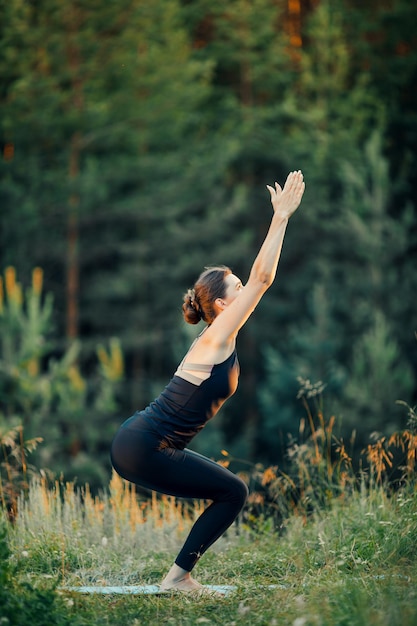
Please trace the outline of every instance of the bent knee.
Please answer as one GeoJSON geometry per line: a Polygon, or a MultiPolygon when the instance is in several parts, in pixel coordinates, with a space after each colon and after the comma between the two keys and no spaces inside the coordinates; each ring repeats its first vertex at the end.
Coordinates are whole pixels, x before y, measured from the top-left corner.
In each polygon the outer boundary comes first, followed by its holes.
{"type": "Polygon", "coordinates": [[[249,489],[247,484],[241,479],[239,479],[240,483],[240,490],[242,502],[242,506],[245,504],[248,498],[249,494],[249,489]]]}
{"type": "Polygon", "coordinates": [[[232,498],[241,509],[246,502],[249,494],[249,490],[247,485],[242,479],[235,475],[235,480],[232,488],[231,489],[232,498]]]}

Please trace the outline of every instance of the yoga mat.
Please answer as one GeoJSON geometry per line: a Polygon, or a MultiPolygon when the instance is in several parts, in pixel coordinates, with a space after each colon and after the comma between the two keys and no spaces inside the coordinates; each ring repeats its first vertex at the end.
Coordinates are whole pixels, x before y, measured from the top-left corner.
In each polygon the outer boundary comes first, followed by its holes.
{"type": "MultiPolygon", "coordinates": [[[[76,592],[86,594],[111,594],[134,595],[146,595],[169,594],[173,591],[161,591],[158,585],[123,585],[121,586],[83,586],[61,587],[61,591],[76,592]]],[[[227,595],[238,588],[237,587],[228,585],[205,585],[204,587],[210,591],[217,592],[227,595]]]]}

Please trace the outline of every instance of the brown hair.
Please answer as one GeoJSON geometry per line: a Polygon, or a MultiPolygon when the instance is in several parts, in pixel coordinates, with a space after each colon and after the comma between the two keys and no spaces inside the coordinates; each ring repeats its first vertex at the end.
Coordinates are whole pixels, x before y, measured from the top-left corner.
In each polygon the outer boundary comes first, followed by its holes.
{"type": "Polygon", "coordinates": [[[197,324],[201,319],[210,325],[216,317],[214,306],[215,299],[225,297],[226,289],[224,278],[233,272],[228,266],[222,266],[206,267],[197,280],[193,288],[188,290],[183,299],[184,302],[182,306],[184,319],[188,324],[197,324]]]}

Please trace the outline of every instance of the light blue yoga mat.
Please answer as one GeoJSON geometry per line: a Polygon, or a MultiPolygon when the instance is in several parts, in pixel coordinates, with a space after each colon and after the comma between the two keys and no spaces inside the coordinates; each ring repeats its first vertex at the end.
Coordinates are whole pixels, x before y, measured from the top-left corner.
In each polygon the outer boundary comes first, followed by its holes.
{"type": "MultiPolygon", "coordinates": [[[[153,595],[172,594],[172,591],[161,591],[159,585],[137,585],[105,586],[81,586],[61,587],[61,591],[74,592],[86,594],[101,594],[140,595],[153,595]]],[[[217,592],[226,596],[237,590],[237,587],[232,585],[204,585],[205,588],[210,591],[217,592]]],[[[269,589],[287,589],[289,585],[279,584],[270,584],[265,587],[269,589]]]]}
{"type": "MultiPolygon", "coordinates": [[[[123,585],[121,586],[88,586],[66,587],[61,588],[62,591],[75,592],[87,594],[111,594],[134,595],[142,595],[169,594],[173,592],[169,591],[161,591],[158,585],[123,585]]],[[[238,588],[237,587],[228,585],[205,585],[204,587],[210,591],[217,592],[227,595],[238,588]]]]}

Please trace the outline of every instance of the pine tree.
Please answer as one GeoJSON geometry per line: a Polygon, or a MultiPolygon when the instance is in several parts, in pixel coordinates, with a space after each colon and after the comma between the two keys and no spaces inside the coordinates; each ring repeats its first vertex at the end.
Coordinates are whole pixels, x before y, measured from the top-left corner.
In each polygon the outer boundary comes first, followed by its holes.
{"type": "Polygon", "coordinates": [[[276,281],[238,340],[242,372],[239,394],[226,406],[218,440],[228,447],[232,443],[257,460],[267,448],[276,421],[282,432],[299,418],[295,398],[297,374],[326,380],[329,392],[341,400],[345,383],[357,366],[355,354],[374,325],[377,310],[387,322],[387,336],[397,345],[405,369],[417,363],[416,349],[410,337],[416,287],[415,258],[415,187],[412,170],[415,49],[408,2],[400,0],[384,5],[343,0],[300,1],[245,0],[181,2],[177,0],[102,2],[43,0],[34,4],[11,0],[4,5],[0,46],[0,123],[3,158],[0,165],[1,240],[0,265],[16,265],[20,276],[28,281],[34,264],[44,266],[47,291],[55,293],[55,353],[63,355],[67,336],[83,338],[77,365],[93,364],[96,343],[119,335],[127,358],[129,387],[125,391],[121,413],[142,405],[161,390],[195,330],[181,327],[181,297],[205,264],[227,263],[244,281],[272,216],[265,184],[284,180],[288,170],[302,168],[308,185],[302,207],[290,222],[276,281]],[[386,20],[393,18],[392,28],[385,29],[386,20]]]}
{"type": "Polygon", "coordinates": [[[16,455],[13,445],[14,433],[21,439],[17,443],[23,455],[17,457],[18,473],[8,459],[3,459],[1,466],[11,465],[6,473],[8,483],[14,477],[10,492],[17,499],[19,485],[27,480],[27,464],[24,460],[24,449],[33,450],[38,442],[43,441],[31,458],[37,469],[51,470],[55,475],[64,474],[67,480],[77,477],[96,486],[103,484],[109,475],[108,445],[114,431],[113,416],[117,409],[116,395],[124,373],[123,359],[118,340],[111,341],[109,347],[98,346],[93,370],[87,381],[80,368],[79,363],[80,344],[75,341],[60,358],[51,354],[51,324],[53,309],[51,294],[43,295],[43,274],[39,267],[34,270],[31,287],[25,290],[16,279],[15,267],[8,267],[5,272],[5,279],[0,281],[0,427],[3,451],[9,450],[11,459],[16,455]]]}
{"type": "Polygon", "coordinates": [[[380,311],[376,310],[370,328],[355,344],[343,396],[343,408],[340,409],[345,431],[356,428],[361,423],[359,441],[364,443],[371,434],[376,432],[386,436],[391,434],[398,428],[403,410],[395,403],[404,398],[409,398],[413,382],[412,367],[404,362],[393,332],[384,316],[380,311]]]}

